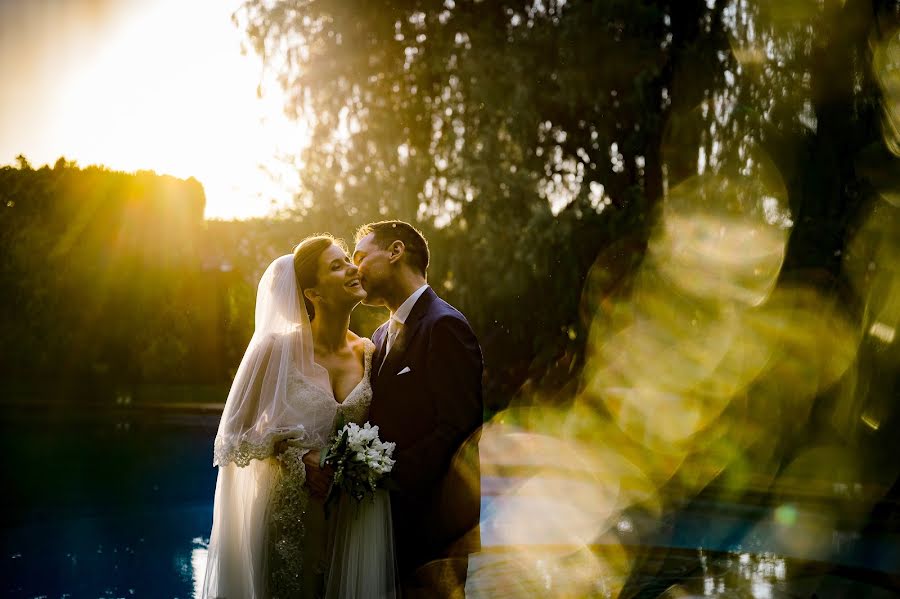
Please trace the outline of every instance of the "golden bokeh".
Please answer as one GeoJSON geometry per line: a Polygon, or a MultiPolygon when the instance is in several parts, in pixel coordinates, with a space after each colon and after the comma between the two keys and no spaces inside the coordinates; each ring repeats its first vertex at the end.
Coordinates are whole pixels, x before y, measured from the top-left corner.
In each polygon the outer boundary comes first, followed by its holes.
{"type": "MultiPolygon", "coordinates": [[[[721,499],[762,491],[784,500],[745,536],[749,544],[760,535],[773,539],[790,555],[823,556],[831,547],[830,533],[840,515],[835,509],[823,514],[789,502],[801,492],[833,496],[835,482],[858,480],[859,456],[839,447],[820,447],[793,457],[784,469],[784,441],[808,425],[816,397],[852,388],[862,334],[844,303],[810,283],[792,283],[780,276],[792,223],[781,178],[769,162],[758,159],[754,173],[710,173],[693,176],[669,191],[643,259],[632,278],[618,286],[602,255],[586,285],[582,307],[591,319],[581,384],[572,404],[558,405],[528,393],[484,427],[481,445],[484,478],[512,481],[493,496],[484,519],[485,532],[506,550],[479,570],[479,576],[507,578],[514,596],[575,596],[601,592],[592,583],[604,585],[605,596],[616,596],[632,567],[636,549],[621,543],[633,526],[627,515],[635,508],[655,519],[667,506],[690,500],[715,480],[721,499]]],[[[861,276],[872,291],[869,303],[886,327],[895,322],[894,280],[879,282],[865,268],[861,276]]],[[[871,248],[873,233],[864,227],[859,243],[885,259],[887,235],[871,248]]]]}
{"type": "Polygon", "coordinates": [[[885,143],[889,150],[896,156],[900,157],[900,28],[881,41],[874,44],[873,53],[873,70],[882,90],[882,107],[883,113],[882,126],[885,143]]]}

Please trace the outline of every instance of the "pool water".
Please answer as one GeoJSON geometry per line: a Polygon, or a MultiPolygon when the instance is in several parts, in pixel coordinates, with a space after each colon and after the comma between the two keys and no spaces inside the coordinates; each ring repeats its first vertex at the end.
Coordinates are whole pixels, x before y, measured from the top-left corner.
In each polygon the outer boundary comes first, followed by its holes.
{"type": "MultiPolygon", "coordinates": [[[[217,424],[216,414],[169,414],[133,411],[79,413],[57,410],[6,411],[0,422],[0,449],[4,457],[4,509],[0,511],[0,525],[3,529],[1,594],[10,598],[84,598],[117,597],[186,598],[198,596],[204,570],[216,475],[211,463],[211,448],[217,424]]],[[[592,594],[613,597],[611,589],[623,589],[621,597],[717,596],[728,597],[891,597],[900,595],[900,531],[869,526],[865,532],[832,530],[826,555],[810,556],[779,540],[771,524],[772,508],[765,505],[740,505],[700,499],[658,518],[637,512],[624,513],[606,539],[598,539],[597,553],[602,553],[607,539],[631,552],[632,568],[597,580],[592,594]]],[[[486,481],[482,513],[483,553],[470,560],[469,592],[474,596],[553,596],[565,592],[569,572],[557,566],[568,559],[550,539],[534,539],[533,565],[497,546],[502,531],[505,496],[495,490],[515,481],[486,481]]]]}

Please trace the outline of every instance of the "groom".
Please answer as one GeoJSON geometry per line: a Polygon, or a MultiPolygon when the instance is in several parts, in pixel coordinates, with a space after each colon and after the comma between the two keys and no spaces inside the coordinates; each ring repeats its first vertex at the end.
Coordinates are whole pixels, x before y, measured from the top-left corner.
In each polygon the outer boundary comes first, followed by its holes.
{"type": "Polygon", "coordinates": [[[363,225],[357,232],[353,260],[359,270],[360,281],[367,294],[364,304],[389,308],[392,317],[372,335],[376,348],[371,371],[373,395],[370,411],[370,423],[380,426],[380,439],[395,442],[392,507],[399,572],[405,596],[460,596],[465,585],[468,553],[479,550],[480,481],[477,444],[482,418],[482,355],[477,339],[464,316],[435,293],[425,282],[430,253],[424,236],[409,224],[401,221],[385,221],[363,225]]]}

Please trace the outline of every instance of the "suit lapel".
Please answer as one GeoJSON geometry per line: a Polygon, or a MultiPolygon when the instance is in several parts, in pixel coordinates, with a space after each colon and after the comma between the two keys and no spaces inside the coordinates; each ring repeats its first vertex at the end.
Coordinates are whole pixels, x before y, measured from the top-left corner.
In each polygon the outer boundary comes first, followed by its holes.
{"type": "MultiPolygon", "coordinates": [[[[402,362],[410,343],[421,325],[424,317],[435,298],[438,297],[429,286],[416,303],[386,357],[380,372],[387,378],[398,371],[398,367],[402,362]]],[[[383,337],[387,337],[386,332],[383,337]]]]}

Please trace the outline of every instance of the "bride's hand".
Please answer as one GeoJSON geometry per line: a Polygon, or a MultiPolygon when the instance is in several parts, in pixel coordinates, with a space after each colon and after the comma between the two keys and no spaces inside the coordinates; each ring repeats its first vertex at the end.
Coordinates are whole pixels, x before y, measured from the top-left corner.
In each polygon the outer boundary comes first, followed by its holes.
{"type": "Polygon", "coordinates": [[[274,444],[274,454],[277,456],[285,452],[293,446],[302,449],[303,447],[301,440],[298,438],[287,438],[279,441],[274,444]]]}
{"type": "Polygon", "coordinates": [[[320,450],[312,450],[303,457],[303,461],[306,467],[306,482],[311,491],[311,495],[315,498],[323,500],[326,498],[333,480],[333,470],[329,465],[322,469],[320,466],[320,450]]]}
{"type": "Polygon", "coordinates": [[[305,454],[303,458],[303,461],[307,468],[319,468],[320,461],[321,457],[321,452],[318,450],[311,450],[305,454]]]}

